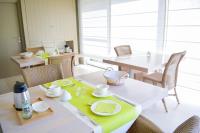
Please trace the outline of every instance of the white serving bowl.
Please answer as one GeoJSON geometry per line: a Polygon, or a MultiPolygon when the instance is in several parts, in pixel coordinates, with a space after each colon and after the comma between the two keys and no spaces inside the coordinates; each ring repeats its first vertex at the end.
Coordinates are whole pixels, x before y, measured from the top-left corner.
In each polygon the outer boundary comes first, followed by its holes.
{"type": "Polygon", "coordinates": [[[44,54],[44,51],[42,50],[40,50],[36,52],[37,57],[38,56],[42,56],[40,55],[44,54]]]}
{"type": "Polygon", "coordinates": [[[115,86],[124,84],[124,80],[128,78],[129,76],[129,74],[128,73],[124,71],[119,71],[112,70],[104,72],[104,74],[103,74],[106,80],[107,80],[107,84],[110,85],[114,85],[115,86]]]}
{"type": "Polygon", "coordinates": [[[33,53],[31,52],[22,52],[24,53],[20,53],[20,57],[23,59],[31,58],[33,55],[33,53]]]}

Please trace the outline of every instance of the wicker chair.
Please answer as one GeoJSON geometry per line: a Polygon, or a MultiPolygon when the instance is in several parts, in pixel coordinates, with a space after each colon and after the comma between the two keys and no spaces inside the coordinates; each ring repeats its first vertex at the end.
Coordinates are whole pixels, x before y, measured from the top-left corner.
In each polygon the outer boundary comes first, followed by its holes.
{"type": "MultiPolygon", "coordinates": [[[[140,117],[136,120],[128,131],[128,133],[163,133],[163,131],[151,121],[146,118],[142,116],[138,116],[140,117]]],[[[173,133],[199,133],[200,131],[200,118],[197,116],[193,116],[191,117],[185,121],[175,129],[173,133]]]]}
{"type": "MultiPolygon", "coordinates": [[[[130,45],[119,45],[121,46],[114,47],[115,53],[116,51],[117,56],[121,56],[130,55],[132,54],[132,51],[130,45]]],[[[131,73],[133,74],[133,78],[138,80],[142,80],[142,72],[137,70],[131,69],[131,73]]],[[[119,70],[128,72],[129,74],[129,68],[127,67],[122,66],[124,67],[120,66],[119,66],[119,70]]]]}
{"type": "Polygon", "coordinates": [[[130,45],[119,45],[121,46],[114,47],[114,49],[117,55],[118,56],[131,55],[132,53],[132,51],[130,45]]]}
{"type": "Polygon", "coordinates": [[[175,129],[174,133],[200,133],[200,118],[197,116],[193,116],[191,117],[184,122],[175,129]]]}
{"type": "Polygon", "coordinates": [[[142,116],[139,116],[135,122],[133,124],[128,131],[128,133],[162,133],[163,131],[153,123],[153,122],[146,118],[142,116]]]}
{"type": "Polygon", "coordinates": [[[65,54],[56,56],[52,56],[48,58],[48,63],[51,64],[61,64],[63,76],[63,78],[65,78],[73,76],[74,56],[76,55],[73,53],[67,53],[69,54],[65,54]]]}
{"type": "Polygon", "coordinates": [[[29,52],[33,52],[35,54],[40,50],[44,51],[44,47],[35,47],[33,48],[27,48],[26,51],[29,52]]]}
{"type": "Polygon", "coordinates": [[[55,81],[56,80],[64,78],[62,76],[61,66],[59,65],[44,65],[46,66],[41,66],[30,68],[22,69],[22,74],[25,81],[28,87],[31,87],[43,84],[49,82],[55,81]]]}
{"type": "MultiPolygon", "coordinates": [[[[178,104],[180,103],[178,97],[176,89],[177,79],[178,75],[178,71],[179,65],[184,56],[185,56],[186,52],[187,51],[182,51],[184,52],[176,53],[172,54],[168,62],[166,63],[165,68],[163,73],[159,72],[155,72],[151,74],[144,74],[143,77],[143,81],[152,81],[154,85],[161,85],[161,87],[166,88],[169,90],[174,89],[175,94],[168,94],[171,96],[175,96],[177,100],[178,104]]],[[[167,109],[166,104],[164,98],[162,101],[164,105],[166,112],[168,112],[167,109]]]]}

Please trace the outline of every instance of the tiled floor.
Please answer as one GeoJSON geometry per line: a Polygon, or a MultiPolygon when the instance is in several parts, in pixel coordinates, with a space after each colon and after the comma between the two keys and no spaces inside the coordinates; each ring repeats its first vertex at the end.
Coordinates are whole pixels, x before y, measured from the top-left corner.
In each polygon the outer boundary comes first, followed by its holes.
{"type": "Polygon", "coordinates": [[[175,97],[167,97],[165,101],[166,101],[168,109],[169,112],[167,113],[165,112],[164,107],[161,101],[154,105],[150,108],[146,110],[143,111],[143,115],[150,119],[164,131],[167,133],[171,133],[176,127],[188,118],[193,115],[197,115],[200,116],[200,92],[191,90],[184,88],[180,88],[178,87],[177,91],[178,91],[180,102],[179,106],[176,101],[175,97]]]}
{"type": "MultiPolygon", "coordinates": [[[[178,125],[191,116],[195,114],[196,115],[200,116],[200,91],[196,91],[180,87],[177,88],[177,89],[179,96],[179,97],[181,104],[178,105],[176,101],[175,97],[167,97],[166,100],[167,105],[168,109],[168,113],[165,112],[163,105],[161,101],[159,101],[149,109],[143,111],[142,114],[151,120],[157,125],[165,132],[167,133],[171,133],[178,125]]],[[[9,78],[1,79],[0,80],[0,94],[3,93],[11,91],[16,80],[23,81],[23,80],[22,76],[18,75],[20,76],[14,76],[9,78]]],[[[90,66],[85,65],[75,66],[75,75],[79,75],[97,71],[101,70],[101,69],[90,66]]]]}

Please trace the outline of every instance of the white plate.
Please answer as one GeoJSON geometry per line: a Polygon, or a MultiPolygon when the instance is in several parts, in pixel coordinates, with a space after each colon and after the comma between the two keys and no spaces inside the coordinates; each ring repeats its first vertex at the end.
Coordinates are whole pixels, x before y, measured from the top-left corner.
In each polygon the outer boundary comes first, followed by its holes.
{"type": "MultiPolygon", "coordinates": [[[[74,83],[70,80],[66,79],[63,80],[58,82],[62,82],[62,86],[66,86],[71,85],[74,83]]],[[[53,85],[59,86],[59,85],[56,80],[55,82],[54,80],[53,85]]]]}
{"type": "Polygon", "coordinates": [[[32,106],[33,110],[37,112],[45,112],[49,107],[49,106],[45,101],[41,101],[39,102],[33,103],[32,106]]]}
{"type": "Polygon", "coordinates": [[[97,115],[104,116],[109,116],[114,115],[120,112],[121,110],[121,105],[111,100],[100,100],[102,101],[98,101],[92,104],[91,109],[91,111],[97,115]],[[97,112],[96,113],[95,109],[99,103],[102,103],[100,102],[115,104],[115,110],[111,113],[97,112]]]}
{"type": "Polygon", "coordinates": [[[94,91],[92,94],[93,96],[101,98],[99,97],[105,97],[112,96],[112,93],[108,91],[107,93],[102,95],[98,94],[97,95],[94,91]]]}
{"type": "Polygon", "coordinates": [[[62,95],[63,91],[61,90],[57,95],[50,93],[47,91],[46,94],[47,97],[52,97],[50,98],[58,97],[62,95]]]}

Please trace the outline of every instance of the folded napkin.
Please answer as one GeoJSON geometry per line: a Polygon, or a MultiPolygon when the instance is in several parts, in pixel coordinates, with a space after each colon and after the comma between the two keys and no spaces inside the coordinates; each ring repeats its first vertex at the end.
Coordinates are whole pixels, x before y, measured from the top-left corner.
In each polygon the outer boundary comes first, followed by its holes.
{"type": "Polygon", "coordinates": [[[98,103],[95,109],[96,112],[103,113],[113,113],[115,111],[116,105],[112,103],[107,103],[101,102],[103,103],[98,103]]]}

